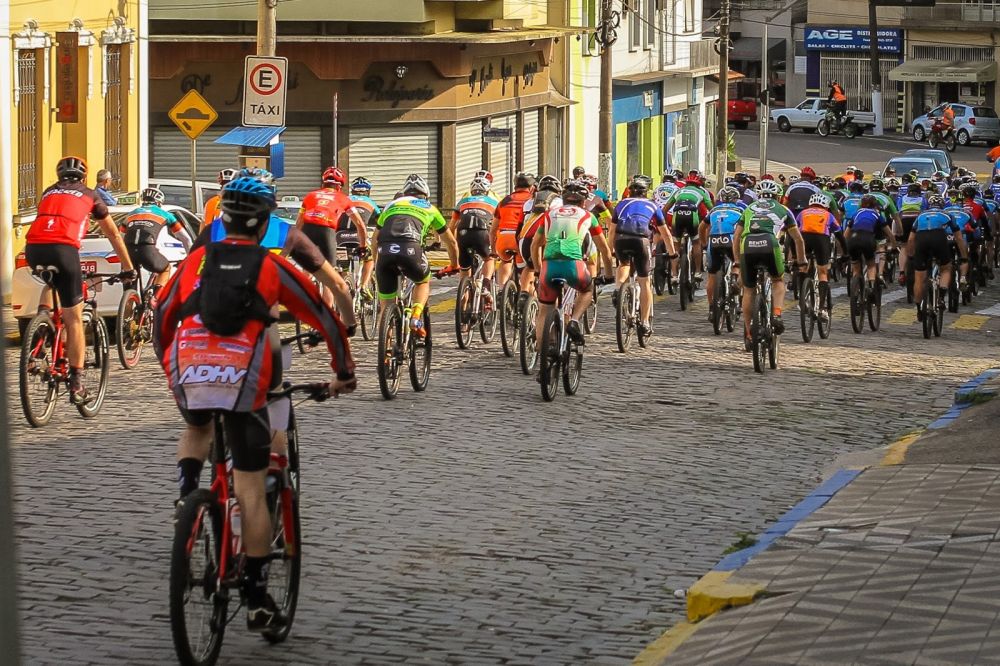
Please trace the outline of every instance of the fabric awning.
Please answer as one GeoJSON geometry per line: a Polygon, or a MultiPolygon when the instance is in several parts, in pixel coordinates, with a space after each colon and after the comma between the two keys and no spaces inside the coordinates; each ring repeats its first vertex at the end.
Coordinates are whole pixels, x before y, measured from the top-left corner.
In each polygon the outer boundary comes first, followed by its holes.
{"type": "Polygon", "coordinates": [[[978,83],[996,80],[996,62],[968,61],[952,61],[928,59],[912,59],[890,70],[888,76],[891,81],[942,82],[969,82],[978,83]]]}
{"type": "Polygon", "coordinates": [[[241,126],[233,129],[216,139],[214,143],[225,145],[229,145],[253,147],[261,148],[269,145],[273,139],[286,129],[285,127],[249,127],[241,126]]]}

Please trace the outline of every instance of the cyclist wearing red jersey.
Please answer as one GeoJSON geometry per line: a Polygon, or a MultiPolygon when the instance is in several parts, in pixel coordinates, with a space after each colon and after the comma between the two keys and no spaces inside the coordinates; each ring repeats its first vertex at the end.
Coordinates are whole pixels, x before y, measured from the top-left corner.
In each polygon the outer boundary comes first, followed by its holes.
{"type": "Polygon", "coordinates": [[[319,248],[331,265],[336,265],[337,232],[342,216],[346,214],[354,224],[358,234],[358,245],[360,250],[365,250],[367,246],[367,231],[364,219],[348,195],[341,190],[347,184],[347,174],[338,167],[329,167],[322,175],[322,188],[309,193],[304,200],[295,225],[319,248]]]}
{"type": "MultiPolygon", "coordinates": [[[[259,632],[279,630],[288,622],[266,591],[272,527],[265,497],[265,479],[270,457],[271,435],[266,393],[280,381],[280,353],[276,361],[268,339],[268,327],[281,303],[299,319],[316,328],[326,340],[335,376],[330,386],[332,394],[352,392],[356,387],[354,364],[342,321],[322,300],[315,286],[287,260],[259,246],[277,202],[272,187],[251,178],[237,178],[223,190],[221,207],[228,237],[196,250],[181,264],[165,289],[156,317],[154,345],[183,418],[197,435],[183,437],[179,454],[199,469],[212,440],[214,415],[221,412],[232,459],[235,491],[242,515],[242,535],[246,550],[243,585],[247,604],[247,629],[259,632]]],[[[178,466],[184,472],[184,458],[178,466]]]]}
{"type": "MultiPolygon", "coordinates": [[[[59,161],[56,168],[58,181],[44,191],[38,205],[38,212],[26,236],[25,258],[31,267],[52,267],[53,283],[62,307],[62,318],[66,331],[66,347],[70,368],[70,398],[74,404],[86,404],[90,397],[84,385],[83,370],[85,347],[82,319],[83,303],[83,281],[79,251],[91,219],[96,220],[102,232],[109,240],[122,265],[124,275],[134,276],[133,266],[124,242],[107,209],[95,191],[84,185],[88,167],[83,159],[67,155],[59,161]]],[[[46,289],[39,308],[50,308],[49,293],[46,289]]]]}
{"type": "Polygon", "coordinates": [[[517,235],[526,217],[525,206],[534,197],[534,178],[532,174],[521,172],[515,178],[515,188],[513,192],[502,199],[496,208],[491,233],[493,247],[501,262],[498,272],[498,287],[502,287],[510,277],[513,269],[513,260],[521,261],[517,235]]]}

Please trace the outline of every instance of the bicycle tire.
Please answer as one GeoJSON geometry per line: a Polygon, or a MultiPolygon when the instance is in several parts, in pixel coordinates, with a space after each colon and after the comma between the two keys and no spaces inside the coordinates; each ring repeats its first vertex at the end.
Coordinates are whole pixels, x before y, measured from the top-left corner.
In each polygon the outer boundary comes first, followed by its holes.
{"type": "Polygon", "coordinates": [[[295,324],[295,335],[297,336],[296,345],[301,355],[306,355],[318,345],[316,344],[311,344],[306,340],[298,336],[311,332],[309,331],[315,332],[314,328],[296,319],[295,324]]]}
{"type": "Polygon", "coordinates": [[[432,356],[432,334],[429,308],[423,310],[424,335],[422,339],[415,335],[410,335],[409,374],[412,388],[417,392],[422,392],[426,390],[430,379],[432,356]]]}
{"type": "Polygon", "coordinates": [[[527,299],[523,307],[523,311],[520,317],[519,360],[522,373],[526,375],[531,375],[537,365],[539,357],[538,345],[535,332],[535,326],[538,313],[538,303],[536,297],[532,296],[527,299]]]}
{"type": "Polygon", "coordinates": [[[687,309],[687,305],[688,283],[690,282],[689,265],[689,258],[686,253],[682,253],[678,267],[679,279],[679,291],[680,310],[683,311],[687,309]]]}
{"type": "Polygon", "coordinates": [[[864,326],[865,309],[864,304],[864,277],[860,276],[853,276],[851,280],[852,287],[850,301],[850,310],[852,329],[857,334],[862,333],[864,326]]]}
{"type": "Polygon", "coordinates": [[[109,337],[106,325],[103,318],[85,308],[83,317],[84,331],[86,343],[85,349],[84,368],[89,373],[93,370],[97,370],[99,374],[96,392],[87,403],[75,406],[83,418],[94,418],[99,412],[106,398],[110,367],[110,354],[109,337]],[[88,321],[88,312],[90,317],[88,321]]]}
{"type": "Polygon", "coordinates": [[[935,311],[935,316],[933,322],[933,331],[935,337],[940,337],[942,332],[943,327],[944,311],[945,311],[943,294],[938,293],[935,311]]]}
{"type": "Polygon", "coordinates": [[[725,281],[721,276],[717,276],[714,293],[710,295],[710,317],[714,335],[720,335],[722,330],[725,316],[726,302],[725,298],[726,286],[725,281]]]}
{"type": "Polygon", "coordinates": [[[479,320],[479,328],[480,338],[484,344],[490,344],[496,337],[499,324],[499,314],[497,308],[497,294],[494,280],[490,280],[489,287],[484,290],[486,294],[482,295],[480,299],[485,299],[488,294],[491,305],[489,310],[486,309],[486,303],[481,301],[481,310],[479,320]]]}
{"type": "Polygon", "coordinates": [[[767,316],[766,309],[766,303],[762,292],[758,291],[755,294],[754,299],[751,323],[751,349],[755,371],[764,374],[766,363],[765,359],[766,355],[766,331],[763,317],[767,316]]]}
{"type": "Polygon", "coordinates": [[[727,332],[733,332],[735,327],[735,323],[740,316],[740,294],[741,292],[739,280],[734,277],[730,277],[726,299],[726,315],[725,317],[727,332]]]}
{"type": "Polygon", "coordinates": [[[876,280],[874,288],[869,295],[867,303],[867,315],[870,331],[877,332],[880,328],[882,303],[882,287],[880,282],[876,280]]]}
{"type": "Polygon", "coordinates": [[[509,279],[505,284],[499,298],[501,314],[500,319],[500,328],[501,346],[504,354],[508,357],[513,357],[517,349],[520,329],[517,313],[518,295],[518,288],[513,279],[509,279]]]}
{"type": "Polygon", "coordinates": [[[384,398],[388,400],[393,399],[398,392],[400,382],[401,360],[399,350],[402,314],[397,304],[386,306],[378,322],[377,374],[380,390],[384,398]]]}
{"type": "Polygon", "coordinates": [[[58,394],[57,381],[51,378],[55,337],[55,325],[50,315],[45,313],[40,313],[30,320],[23,336],[19,362],[19,392],[23,412],[30,425],[37,428],[46,425],[50,420],[54,412],[58,394]],[[37,398],[32,397],[33,389],[39,389],[37,398]]]}
{"type": "Polygon", "coordinates": [[[934,285],[928,281],[925,287],[925,291],[920,305],[922,310],[922,331],[924,339],[929,339],[933,331],[933,322],[932,317],[936,317],[936,308],[933,297],[934,285]]]}
{"type": "Polygon", "coordinates": [[[960,299],[960,294],[958,284],[958,271],[953,269],[947,292],[947,305],[949,313],[957,313],[959,309],[960,299]]]}
{"type": "Polygon", "coordinates": [[[141,328],[141,321],[137,321],[136,312],[142,307],[142,301],[137,291],[133,289],[126,289],[123,293],[119,305],[116,321],[116,332],[115,339],[119,362],[124,369],[134,369],[140,360],[143,343],[141,328]]]}
{"type": "Polygon", "coordinates": [[[799,299],[800,326],[803,342],[810,343],[813,337],[816,321],[814,306],[816,302],[815,283],[811,277],[806,277],[801,281],[799,299]]]}
{"type": "Polygon", "coordinates": [[[283,642],[289,634],[295,617],[300,587],[301,565],[301,539],[299,505],[299,500],[296,489],[279,484],[280,500],[274,507],[271,518],[272,530],[268,589],[277,606],[287,619],[287,623],[279,631],[267,631],[262,634],[267,641],[273,644],[283,642]],[[280,563],[286,565],[287,569],[283,586],[276,582],[282,580],[281,567],[280,563]]]}
{"type": "Polygon", "coordinates": [[[559,344],[562,333],[560,322],[561,313],[557,308],[553,308],[546,317],[543,328],[539,354],[539,375],[542,397],[547,402],[553,401],[557,395],[560,378],[560,364],[559,344]]]}
{"type": "Polygon", "coordinates": [[[474,318],[473,305],[475,293],[475,287],[470,277],[461,277],[455,300],[454,317],[456,340],[459,348],[464,350],[469,348],[473,335],[473,322],[474,318]]]}
{"type": "Polygon", "coordinates": [[[185,497],[177,516],[172,548],[169,579],[169,607],[171,630],[175,651],[180,662],[186,666],[210,666],[217,661],[222,646],[227,620],[228,590],[217,588],[219,563],[221,556],[223,515],[215,496],[208,489],[197,489],[185,497]],[[188,625],[185,608],[193,600],[207,601],[211,611],[204,617],[208,640],[203,649],[193,648],[191,644],[191,629],[188,625]],[[204,556],[204,572],[199,575],[191,570],[195,555],[204,556]],[[211,524],[205,529],[206,520],[211,524]]]}
{"type": "Polygon", "coordinates": [[[631,342],[634,323],[630,319],[632,312],[632,292],[628,287],[628,283],[623,283],[618,289],[615,309],[616,311],[616,341],[618,349],[620,353],[626,353],[631,346],[631,342]]]}
{"type": "Polygon", "coordinates": [[[570,340],[568,346],[561,363],[562,367],[562,375],[564,392],[568,396],[575,395],[578,391],[581,383],[583,356],[583,348],[570,340]]]}
{"type": "Polygon", "coordinates": [[[652,278],[653,288],[656,295],[662,296],[667,286],[667,273],[664,265],[666,261],[664,253],[658,252],[655,260],[652,278]]]}
{"type": "Polygon", "coordinates": [[[825,310],[827,314],[827,319],[825,324],[821,318],[817,318],[817,330],[821,339],[829,339],[832,321],[830,314],[831,303],[829,283],[820,283],[818,291],[818,296],[817,300],[820,310],[825,310]],[[826,285],[824,289],[823,284],[826,285]]]}
{"type": "Polygon", "coordinates": [[[583,314],[581,322],[585,333],[592,334],[596,328],[598,316],[599,289],[595,281],[591,287],[592,293],[592,300],[583,314]]]}
{"type": "Polygon", "coordinates": [[[776,335],[772,333],[767,348],[768,364],[771,369],[777,369],[778,365],[780,346],[780,335],[776,335]]]}
{"type": "Polygon", "coordinates": [[[362,336],[365,341],[370,341],[376,337],[377,333],[377,298],[373,295],[362,292],[359,320],[362,336]]]}
{"type": "Polygon", "coordinates": [[[827,137],[830,133],[830,123],[825,119],[823,119],[818,122],[816,130],[818,135],[822,137],[827,137]]]}

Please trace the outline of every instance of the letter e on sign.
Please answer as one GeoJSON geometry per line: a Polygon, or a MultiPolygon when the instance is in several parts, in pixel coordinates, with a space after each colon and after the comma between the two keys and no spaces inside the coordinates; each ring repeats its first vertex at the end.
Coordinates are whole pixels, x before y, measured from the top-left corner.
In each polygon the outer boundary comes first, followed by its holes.
{"type": "Polygon", "coordinates": [[[243,95],[242,122],[243,126],[281,127],[285,125],[287,81],[287,57],[247,56],[245,60],[243,95]]]}

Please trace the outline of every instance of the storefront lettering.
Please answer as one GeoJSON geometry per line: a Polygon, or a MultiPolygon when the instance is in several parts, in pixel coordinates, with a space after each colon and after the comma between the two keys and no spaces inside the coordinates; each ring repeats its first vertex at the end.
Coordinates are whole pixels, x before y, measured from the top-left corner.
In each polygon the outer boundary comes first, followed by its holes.
{"type": "MultiPolygon", "coordinates": [[[[524,87],[532,87],[536,75],[540,72],[540,67],[537,61],[526,62],[522,65],[520,74],[515,76],[514,69],[515,65],[502,58],[499,65],[500,77],[502,82],[501,95],[507,96],[509,79],[514,78],[515,87],[510,91],[516,95],[518,89],[517,83],[520,78],[524,87]]],[[[483,94],[494,79],[494,67],[492,62],[478,67],[472,67],[468,79],[470,91],[470,96],[483,94]]]]}
{"type": "Polygon", "coordinates": [[[387,86],[384,77],[374,75],[365,80],[364,90],[368,95],[361,101],[366,102],[392,102],[391,107],[396,109],[402,101],[428,101],[433,99],[434,93],[432,89],[426,85],[416,88],[406,88],[404,84],[394,81],[387,86]]]}
{"type": "Polygon", "coordinates": [[[478,94],[481,95],[485,91],[489,84],[494,79],[492,62],[488,65],[488,69],[485,65],[478,70],[474,67],[471,71],[469,78],[470,96],[476,93],[476,85],[478,80],[478,94]]]}
{"type": "Polygon", "coordinates": [[[185,94],[194,88],[199,94],[204,94],[206,88],[211,85],[212,79],[211,75],[207,75],[189,74],[182,79],[181,84],[181,93],[185,94]]]}

